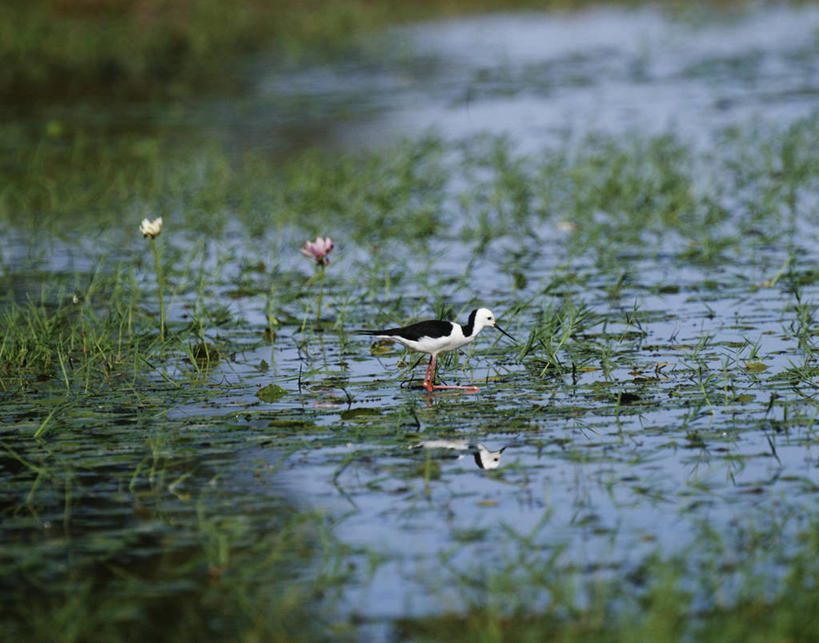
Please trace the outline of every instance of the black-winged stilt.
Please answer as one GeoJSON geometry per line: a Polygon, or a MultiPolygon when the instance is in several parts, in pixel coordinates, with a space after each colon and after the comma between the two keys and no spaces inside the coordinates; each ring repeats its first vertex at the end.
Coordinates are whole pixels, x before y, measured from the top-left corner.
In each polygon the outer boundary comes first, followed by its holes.
{"type": "Polygon", "coordinates": [[[478,392],[479,388],[475,386],[433,385],[436,360],[438,354],[454,350],[473,341],[484,327],[493,327],[515,341],[514,338],[496,324],[494,314],[484,307],[472,311],[466,325],[440,320],[425,320],[404,327],[378,330],[359,330],[353,332],[398,342],[412,350],[430,354],[431,358],[424,379],[423,386],[429,393],[436,389],[460,389],[471,393],[478,392]]]}

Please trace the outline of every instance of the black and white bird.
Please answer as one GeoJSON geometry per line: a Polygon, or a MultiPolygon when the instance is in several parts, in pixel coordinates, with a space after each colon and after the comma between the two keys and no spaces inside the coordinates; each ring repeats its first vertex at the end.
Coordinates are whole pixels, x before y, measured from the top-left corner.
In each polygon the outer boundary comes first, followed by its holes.
{"type": "Polygon", "coordinates": [[[432,355],[422,385],[429,393],[436,389],[460,389],[469,392],[478,392],[478,386],[446,386],[433,384],[437,354],[452,351],[473,341],[484,327],[492,327],[514,340],[509,334],[497,325],[493,313],[484,307],[471,311],[466,325],[440,320],[425,320],[404,327],[378,330],[359,330],[355,333],[395,341],[413,350],[432,355]]]}

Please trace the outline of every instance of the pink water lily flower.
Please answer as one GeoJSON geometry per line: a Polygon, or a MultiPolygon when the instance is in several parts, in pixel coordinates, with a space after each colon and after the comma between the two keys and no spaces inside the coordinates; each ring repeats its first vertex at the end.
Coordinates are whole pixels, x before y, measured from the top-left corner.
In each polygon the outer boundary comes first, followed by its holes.
{"type": "Polygon", "coordinates": [[[306,257],[315,259],[318,264],[324,265],[329,264],[329,260],[327,256],[334,247],[333,241],[329,237],[325,238],[318,236],[314,242],[307,240],[299,252],[306,257]]]}

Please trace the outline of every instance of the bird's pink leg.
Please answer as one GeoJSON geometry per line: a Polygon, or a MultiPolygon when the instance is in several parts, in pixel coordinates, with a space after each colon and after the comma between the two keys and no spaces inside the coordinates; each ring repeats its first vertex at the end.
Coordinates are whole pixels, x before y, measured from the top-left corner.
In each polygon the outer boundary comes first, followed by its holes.
{"type": "Polygon", "coordinates": [[[438,389],[455,389],[463,391],[467,393],[477,393],[480,391],[479,387],[475,386],[444,385],[433,385],[432,388],[437,390],[438,389]]]}
{"type": "Polygon", "coordinates": [[[480,389],[475,386],[438,385],[434,385],[435,367],[436,359],[435,355],[432,355],[424,379],[423,386],[428,392],[432,392],[433,390],[452,389],[461,390],[468,393],[477,393],[480,389]]]}
{"type": "Polygon", "coordinates": [[[435,355],[433,354],[428,365],[423,383],[423,387],[430,393],[433,389],[433,385],[434,371],[436,359],[435,355]]]}

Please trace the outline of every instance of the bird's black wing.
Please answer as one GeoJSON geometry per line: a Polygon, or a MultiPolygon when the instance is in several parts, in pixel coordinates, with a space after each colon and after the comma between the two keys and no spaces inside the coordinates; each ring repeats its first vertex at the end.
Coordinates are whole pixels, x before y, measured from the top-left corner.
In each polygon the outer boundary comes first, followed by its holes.
{"type": "Polygon", "coordinates": [[[399,335],[409,340],[416,341],[423,337],[434,337],[447,336],[451,334],[452,328],[451,322],[439,320],[426,320],[404,327],[380,330],[359,330],[354,332],[359,334],[389,336],[394,336],[399,335]]]}

